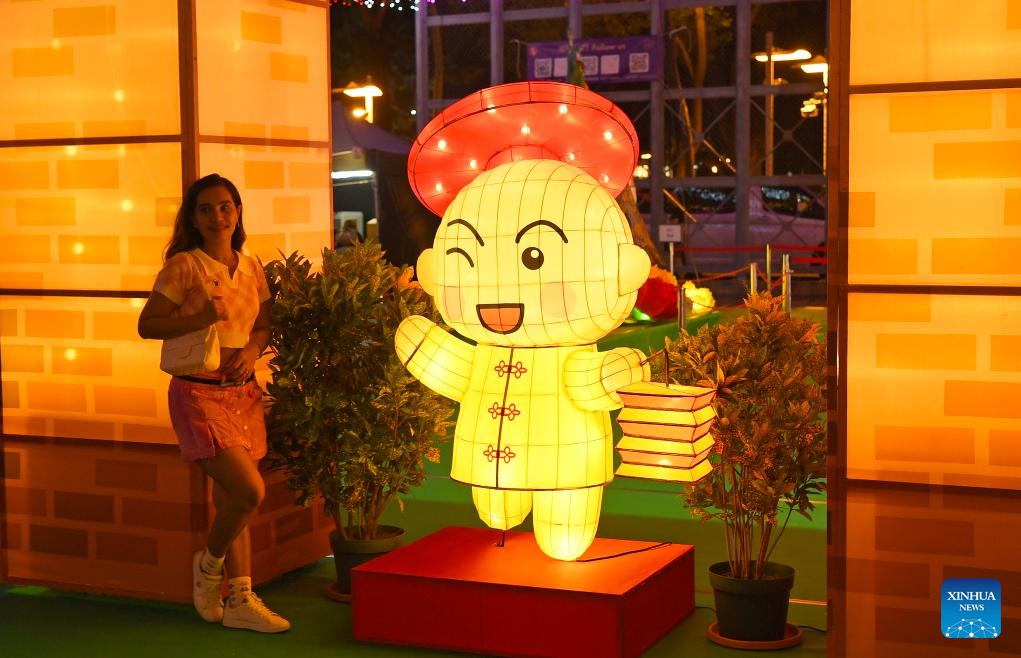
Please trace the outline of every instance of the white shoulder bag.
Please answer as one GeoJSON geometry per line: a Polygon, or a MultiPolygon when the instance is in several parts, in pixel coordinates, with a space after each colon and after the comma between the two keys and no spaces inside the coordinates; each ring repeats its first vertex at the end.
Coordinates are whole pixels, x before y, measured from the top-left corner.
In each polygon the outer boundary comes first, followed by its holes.
{"type": "MultiPolygon", "coordinates": [[[[205,328],[177,337],[163,340],[160,367],[165,372],[172,375],[188,375],[197,373],[215,371],[220,366],[220,347],[215,323],[205,328]]],[[[204,271],[197,257],[189,252],[200,272],[204,271]]]]}

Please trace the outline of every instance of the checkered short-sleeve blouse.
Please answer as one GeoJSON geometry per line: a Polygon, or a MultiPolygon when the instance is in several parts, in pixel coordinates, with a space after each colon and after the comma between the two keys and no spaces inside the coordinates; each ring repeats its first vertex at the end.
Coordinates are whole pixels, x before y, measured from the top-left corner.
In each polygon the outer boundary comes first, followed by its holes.
{"type": "Polygon", "coordinates": [[[198,313],[204,306],[208,296],[219,295],[226,304],[229,320],[216,322],[217,330],[221,347],[241,348],[247,344],[261,304],[271,298],[262,266],[250,256],[238,252],[239,260],[233,277],[229,276],[227,267],[207,255],[200,249],[194,249],[189,252],[178,253],[169,259],[157,276],[154,291],[165,296],[178,306],[174,316],[186,316],[198,313]]]}

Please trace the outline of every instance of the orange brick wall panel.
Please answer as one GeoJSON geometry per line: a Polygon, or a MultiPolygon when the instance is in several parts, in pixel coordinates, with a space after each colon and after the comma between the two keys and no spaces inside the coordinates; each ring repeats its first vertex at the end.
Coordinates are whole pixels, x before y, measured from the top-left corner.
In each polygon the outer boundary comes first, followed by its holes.
{"type": "Polygon", "coordinates": [[[47,162],[42,160],[27,161],[14,163],[0,162],[0,190],[37,190],[46,189],[50,186],[49,166],[47,162]]]}
{"type": "Polygon", "coordinates": [[[5,489],[6,498],[5,503],[6,513],[10,515],[45,517],[48,509],[47,502],[47,491],[43,489],[9,485],[5,489]]]}
{"type": "Polygon", "coordinates": [[[313,511],[310,509],[303,509],[299,508],[276,519],[274,525],[276,544],[282,544],[294,539],[311,534],[314,529],[313,511]]]}
{"type": "Polygon", "coordinates": [[[57,189],[115,189],[119,187],[120,177],[120,168],[118,160],[106,159],[82,159],[57,161],[57,189]]]}
{"type": "Polygon", "coordinates": [[[35,309],[25,309],[25,336],[29,338],[68,338],[85,339],[85,313],[78,311],[66,311],[35,309]]]}
{"type": "Polygon", "coordinates": [[[112,532],[98,531],[96,535],[96,557],[101,560],[120,562],[125,562],[142,565],[159,566],[159,544],[155,537],[112,532]]]}
{"type": "Polygon", "coordinates": [[[950,416],[980,416],[1015,419],[1021,418],[1021,405],[1016,404],[1021,397],[1021,382],[1017,381],[998,382],[994,381],[974,381],[950,380],[945,382],[945,413],[950,416]]]}
{"type": "Polygon", "coordinates": [[[141,443],[158,444],[163,444],[175,447],[179,456],[179,449],[176,448],[177,444],[177,439],[171,427],[165,424],[155,425],[149,425],[126,423],[123,426],[123,439],[127,441],[137,441],[141,443]]]}
{"type": "Polygon", "coordinates": [[[31,197],[24,198],[18,197],[15,203],[15,223],[19,226],[73,226],[76,222],[76,199],[72,197],[37,198],[31,197]]]}
{"type": "Polygon", "coordinates": [[[20,523],[4,523],[4,528],[6,535],[6,549],[9,551],[17,551],[21,550],[23,546],[22,535],[22,527],[20,523]]]}
{"type": "Polygon", "coordinates": [[[959,370],[974,370],[976,366],[976,337],[970,335],[900,333],[881,333],[876,335],[876,367],[883,368],[926,369],[935,370],[950,369],[959,370]]]}
{"type": "Polygon", "coordinates": [[[280,189],[285,187],[285,167],[283,162],[277,161],[259,161],[251,160],[244,163],[244,179],[248,189],[280,189]]]}
{"type": "MultiPolygon", "coordinates": [[[[290,125],[274,124],[270,126],[270,135],[272,139],[285,140],[310,141],[310,131],[308,127],[303,125],[290,125]]],[[[292,174],[291,185],[292,188],[306,187],[305,185],[300,185],[300,181],[296,181],[292,174]]],[[[320,171],[323,165],[318,165],[320,171]]],[[[318,184],[312,187],[319,188],[318,184]]]]}
{"type": "Polygon", "coordinates": [[[21,403],[20,387],[17,381],[2,381],[0,384],[0,396],[2,396],[2,407],[5,409],[16,409],[20,407],[21,403]]]}
{"type": "Polygon", "coordinates": [[[259,508],[260,514],[267,514],[283,510],[288,510],[295,507],[295,501],[297,497],[297,493],[290,489],[284,480],[273,481],[270,476],[265,476],[266,483],[265,494],[263,501],[259,508]]]}
{"type": "Polygon", "coordinates": [[[122,512],[122,521],[125,525],[169,532],[189,532],[202,533],[208,528],[207,507],[202,500],[177,501],[155,500],[130,497],[126,497],[121,500],[122,512]]]}
{"type": "Polygon", "coordinates": [[[1004,223],[1008,226],[1014,226],[1021,225],[1021,189],[1015,188],[1009,188],[1004,191],[1004,223]]]}
{"type": "Polygon", "coordinates": [[[95,463],[96,472],[95,485],[104,489],[115,489],[136,492],[156,492],[158,485],[158,469],[156,465],[150,462],[113,459],[97,459],[95,463]]]}
{"type": "Polygon", "coordinates": [[[848,246],[848,269],[858,274],[879,275],[910,275],[918,272],[918,241],[913,239],[857,239],[848,246]]]}
{"type": "Polygon", "coordinates": [[[990,430],[989,440],[990,464],[998,466],[1021,467],[1021,430],[990,430]]]}
{"type": "Polygon", "coordinates": [[[1021,275],[1021,259],[1016,258],[1021,249],[1021,238],[1000,237],[993,238],[933,238],[932,243],[932,270],[933,274],[950,276],[965,274],[1000,275],[1021,275]]]}
{"type": "Polygon", "coordinates": [[[44,372],[44,350],[42,346],[36,345],[5,345],[0,347],[0,361],[3,365],[4,372],[44,372]]]}
{"type": "Polygon", "coordinates": [[[87,404],[87,388],[83,385],[40,382],[28,382],[26,387],[27,393],[26,397],[28,410],[56,412],[73,412],[84,413],[88,411],[87,404]]]}
{"type": "Polygon", "coordinates": [[[110,495],[86,493],[80,491],[74,492],[58,490],[53,492],[54,508],[54,517],[63,520],[81,521],[89,523],[108,524],[114,522],[114,497],[110,495]]]}
{"type": "Polygon", "coordinates": [[[126,135],[138,135],[146,133],[146,122],[143,120],[98,120],[94,121],[83,121],[82,126],[82,135],[87,138],[106,137],[120,137],[126,135]]]}
{"type": "Polygon", "coordinates": [[[101,6],[53,8],[53,33],[56,38],[95,36],[108,36],[116,34],[116,8],[112,5],[99,5],[101,6]]]}
{"type": "Polygon", "coordinates": [[[92,314],[93,330],[94,338],[100,340],[138,340],[137,326],[138,312],[111,312],[97,311],[92,314]]]}
{"type": "Polygon", "coordinates": [[[290,53],[270,52],[270,80],[284,82],[305,83],[309,82],[309,61],[307,57],[290,53]]]}
{"type": "Polygon", "coordinates": [[[95,412],[103,414],[112,414],[122,416],[137,416],[145,418],[155,418],[157,414],[157,395],[162,397],[166,394],[162,391],[157,392],[149,388],[136,388],[120,386],[97,386],[93,390],[95,398],[95,412]]]}
{"type": "Polygon", "coordinates": [[[274,545],[273,536],[273,523],[269,520],[260,518],[257,522],[253,521],[249,526],[251,549],[253,555],[266,551],[271,550],[274,545]]]}
{"type": "Polygon", "coordinates": [[[74,49],[70,46],[63,46],[57,49],[51,48],[17,48],[12,51],[12,71],[15,78],[25,78],[59,76],[70,76],[74,74],[74,49]]]}
{"type": "Polygon", "coordinates": [[[889,128],[891,133],[960,130],[986,130],[992,127],[992,95],[978,93],[965,95],[948,93],[920,95],[906,94],[891,97],[889,128]]]}
{"type": "Polygon", "coordinates": [[[881,588],[883,592],[892,596],[900,596],[908,598],[928,599],[931,595],[931,576],[928,564],[889,560],[875,560],[851,558],[845,561],[846,575],[846,589],[850,592],[862,592],[869,593],[877,591],[881,588]]]}
{"type": "Polygon", "coordinates": [[[292,162],[288,164],[288,180],[292,189],[310,189],[315,190],[320,188],[324,179],[329,177],[330,173],[330,164],[327,162],[292,162]]]}
{"type": "Polygon", "coordinates": [[[113,374],[113,351],[109,348],[99,348],[59,345],[50,348],[50,362],[52,366],[52,372],[56,374],[100,376],[109,376],[113,374]]]}
{"type": "MultiPolygon", "coordinates": [[[[964,644],[945,644],[939,636],[939,593],[943,580],[952,577],[993,577],[1000,581],[1004,593],[1021,589],[1021,572],[1017,565],[1017,543],[1012,539],[1021,535],[1021,499],[1015,496],[1004,496],[976,489],[949,489],[921,487],[895,487],[860,483],[848,490],[846,548],[848,598],[844,618],[832,622],[854,631],[847,633],[847,656],[929,657],[971,655],[964,644]],[[908,624],[909,631],[899,632],[892,628],[891,619],[908,624]],[[907,618],[890,617],[890,609],[909,610],[907,618]]],[[[1018,617],[1021,605],[1004,601],[1004,627],[1008,628],[1008,617],[1018,617]]],[[[979,647],[992,653],[1011,652],[997,640],[979,647]]]]}
{"type": "Polygon", "coordinates": [[[874,192],[860,192],[848,192],[848,222],[849,226],[866,228],[875,226],[876,212],[876,196],[874,192]]]}
{"type": "Polygon", "coordinates": [[[311,224],[313,220],[311,213],[311,199],[306,196],[302,197],[296,196],[283,196],[274,198],[272,214],[274,224],[311,224]]]}
{"type": "Polygon", "coordinates": [[[81,419],[53,418],[52,423],[52,435],[56,436],[103,440],[108,439],[116,434],[115,423],[81,419]]]}
{"type": "Polygon", "coordinates": [[[1021,373],[1021,335],[992,335],[991,340],[991,350],[990,359],[992,372],[1014,372],[1021,373]]]}
{"type": "Polygon", "coordinates": [[[1021,160],[1016,156],[1021,150],[1021,141],[1004,141],[997,141],[936,143],[934,147],[933,175],[935,179],[964,179],[1009,178],[1021,177],[1021,160]]]}
{"type": "MultiPolygon", "coordinates": [[[[187,603],[190,599],[190,558],[204,543],[209,520],[214,512],[204,476],[197,466],[181,461],[176,447],[86,441],[22,440],[5,437],[5,490],[8,536],[7,566],[9,582],[45,584],[63,589],[187,603]]],[[[308,509],[296,507],[280,473],[267,474],[272,510],[261,510],[252,521],[253,551],[253,579],[260,584],[329,555],[328,533],[331,528],[320,501],[308,509]]]]}
{"type": "Polygon", "coordinates": [[[21,452],[13,451],[3,450],[3,478],[9,481],[21,479],[21,452]]]}
{"type": "Polygon", "coordinates": [[[888,643],[883,655],[892,656],[920,655],[930,649],[944,649],[952,651],[957,655],[978,650],[980,640],[946,639],[939,634],[940,622],[940,610],[938,604],[921,608],[897,606],[880,606],[875,609],[876,627],[875,637],[877,644],[888,643]],[[932,629],[931,633],[920,633],[918,629],[932,629]]]}
{"type": "Polygon", "coordinates": [[[876,430],[876,459],[883,460],[910,461],[973,464],[976,458],[975,431],[969,428],[925,427],[910,427],[877,425],[876,430]]]}
{"type": "Polygon", "coordinates": [[[58,236],[58,254],[59,262],[64,265],[119,265],[122,261],[120,247],[120,238],[116,236],[90,236],[74,235],[74,236],[58,236]]]}
{"type": "Polygon", "coordinates": [[[29,523],[28,528],[29,542],[29,550],[35,553],[50,554],[85,558],[89,556],[89,532],[85,529],[38,523],[29,523]]]}
{"type": "Polygon", "coordinates": [[[966,521],[945,521],[935,524],[931,520],[911,517],[887,516],[879,516],[875,520],[877,550],[903,553],[930,554],[969,557],[974,556],[976,546],[974,525],[966,521]]]}

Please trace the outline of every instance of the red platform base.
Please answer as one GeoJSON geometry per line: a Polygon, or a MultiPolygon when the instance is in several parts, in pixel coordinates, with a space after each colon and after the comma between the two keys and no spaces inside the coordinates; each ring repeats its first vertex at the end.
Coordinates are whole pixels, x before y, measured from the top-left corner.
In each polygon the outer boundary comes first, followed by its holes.
{"type": "Polygon", "coordinates": [[[535,656],[576,658],[631,658],[642,653],[692,612],[694,605],[694,550],[693,546],[597,538],[583,557],[573,563],[555,560],[542,553],[530,532],[508,532],[503,546],[497,546],[502,533],[488,529],[448,527],[351,570],[354,636],[356,640],[437,648],[499,656],[535,656]]]}

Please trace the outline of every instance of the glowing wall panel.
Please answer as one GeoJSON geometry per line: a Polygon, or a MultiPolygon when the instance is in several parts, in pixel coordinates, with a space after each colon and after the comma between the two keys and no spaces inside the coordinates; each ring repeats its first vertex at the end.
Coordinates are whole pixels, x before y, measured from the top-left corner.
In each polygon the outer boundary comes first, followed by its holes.
{"type": "Polygon", "coordinates": [[[159,342],[138,340],[136,326],[143,299],[0,297],[0,361],[3,365],[2,386],[4,433],[16,435],[71,437],[176,445],[167,410],[166,388],[168,376],[158,370],[159,342]]]}
{"type": "Polygon", "coordinates": [[[851,95],[850,102],[850,167],[848,283],[1021,285],[1021,184],[1021,90],[966,91],[851,95]]]}
{"type": "Polygon", "coordinates": [[[0,232],[5,242],[0,254],[0,288],[33,289],[150,290],[181,199],[181,147],[175,143],[127,144],[9,148],[0,150],[0,232]]]}
{"type": "Polygon", "coordinates": [[[1021,387],[1021,297],[875,294],[850,294],[848,301],[848,358],[847,363],[848,477],[953,485],[1021,488],[1021,387]]]}
{"type": "Polygon", "coordinates": [[[329,97],[327,9],[296,2],[276,0],[220,0],[196,3],[198,31],[197,39],[198,69],[199,132],[201,136],[222,135],[231,137],[288,139],[328,142],[330,127],[328,115],[329,97]]]}
{"type": "Polygon", "coordinates": [[[885,83],[1010,78],[1018,76],[1018,64],[1021,60],[1021,0],[906,0],[855,0],[851,4],[851,37],[850,46],[852,65],[849,70],[849,81],[851,85],[885,83]]]}
{"type": "Polygon", "coordinates": [[[0,28],[0,88],[2,92],[4,121],[0,121],[0,140],[17,140],[132,135],[170,135],[180,133],[177,12],[177,0],[63,0],[56,2],[30,2],[6,0],[0,4],[4,27],[0,28]]]}
{"type": "Polygon", "coordinates": [[[246,248],[265,263],[297,250],[314,259],[332,238],[330,167],[329,148],[325,146],[313,148],[246,146],[205,143],[200,148],[200,160],[204,171],[216,171],[231,179],[239,186],[244,206],[243,215],[248,235],[246,248]]]}

